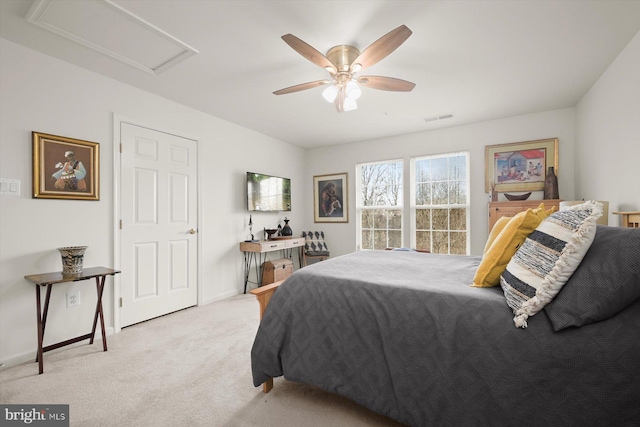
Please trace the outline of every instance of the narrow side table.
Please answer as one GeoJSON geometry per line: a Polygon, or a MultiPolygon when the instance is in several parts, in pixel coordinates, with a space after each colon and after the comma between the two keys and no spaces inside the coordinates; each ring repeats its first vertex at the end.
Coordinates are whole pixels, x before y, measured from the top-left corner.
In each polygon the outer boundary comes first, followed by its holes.
{"type": "Polygon", "coordinates": [[[107,351],[107,345],[102,304],[102,298],[106,276],[113,276],[121,271],[101,267],[86,268],[78,274],[64,275],[60,272],[30,275],[24,277],[36,285],[37,325],[38,343],[38,347],[36,360],[39,364],[39,374],[43,374],[43,353],[52,350],[78,342],[86,339],[90,339],[89,344],[93,344],[98,318],[100,319],[103,344],[103,351],[107,351]],[[81,281],[90,279],[95,278],[96,282],[97,296],[97,300],[92,329],[90,333],[74,338],[47,346],[43,348],[43,341],[49,306],[52,285],[60,283],[81,281]],[[40,286],[47,287],[44,307],[42,311],[40,286]]]}
{"type": "Polygon", "coordinates": [[[640,227],[640,211],[629,211],[625,212],[611,212],[614,214],[622,216],[623,227],[637,228],[640,227]]]}

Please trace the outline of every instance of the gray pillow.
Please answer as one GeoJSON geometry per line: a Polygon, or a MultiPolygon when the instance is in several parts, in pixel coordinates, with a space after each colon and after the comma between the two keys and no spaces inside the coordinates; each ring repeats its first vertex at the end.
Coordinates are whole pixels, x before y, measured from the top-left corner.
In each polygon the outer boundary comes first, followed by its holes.
{"type": "Polygon", "coordinates": [[[544,309],[552,323],[554,330],[558,331],[572,326],[577,327],[608,319],[616,314],[640,297],[640,229],[601,226],[599,225],[592,245],[577,269],[556,297],[544,309]]]}

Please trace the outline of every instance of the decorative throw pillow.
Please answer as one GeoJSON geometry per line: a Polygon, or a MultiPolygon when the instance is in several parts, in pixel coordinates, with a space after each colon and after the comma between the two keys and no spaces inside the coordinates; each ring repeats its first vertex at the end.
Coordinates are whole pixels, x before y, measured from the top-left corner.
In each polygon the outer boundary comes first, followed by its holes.
{"type": "Polygon", "coordinates": [[[489,249],[484,255],[474,277],[472,287],[489,287],[498,286],[500,277],[512,257],[525,240],[528,235],[533,232],[536,228],[553,210],[545,211],[544,206],[542,202],[537,209],[528,209],[515,215],[506,225],[494,240],[489,249]]]}
{"type": "Polygon", "coordinates": [[[635,301],[640,298],[640,228],[631,228],[613,227],[598,225],[593,243],[577,269],[556,297],[544,309],[556,331],[571,327],[578,327],[610,318],[635,301]]]}
{"type": "Polygon", "coordinates": [[[529,235],[508,264],[500,279],[500,283],[506,298],[507,303],[515,313],[514,322],[517,327],[526,327],[528,317],[534,315],[554,298],[579,265],[592,243],[596,232],[596,221],[602,214],[602,204],[589,201],[565,210],[553,213],[540,224],[534,232],[529,235]]]}
{"type": "Polygon", "coordinates": [[[499,234],[506,226],[512,217],[503,216],[497,220],[491,230],[483,251],[483,256],[487,253],[491,245],[495,240],[499,234]]]}
{"type": "Polygon", "coordinates": [[[305,252],[308,256],[329,256],[329,251],[327,246],[324,240],[324,233],[321,231],[310,231],[306,232],[303,232],[301,236],[305,238],[305,244],[304,248],[305,252]]]}

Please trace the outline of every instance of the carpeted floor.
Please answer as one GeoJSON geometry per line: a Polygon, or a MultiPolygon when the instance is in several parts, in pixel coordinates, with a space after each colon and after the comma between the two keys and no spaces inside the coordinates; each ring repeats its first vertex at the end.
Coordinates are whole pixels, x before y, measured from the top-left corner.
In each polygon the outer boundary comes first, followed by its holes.
{"type": "Polygon", "coordinates": [[[387,418],[373,413],[351,401],[306,385],[289,382],[281,378],[275,380],[273,390],[266,395],[252,384],[250,364],[250,351],[258,324],[258,303],[252,295],[240,295],[204,306],[188,309],[123,329],[121,333],[108,337],[109,352],[102,352],[101,342],[46,353],[44,359],[45,373],[39,376],[36,362],[0,370],[0,404],[69,404],[71,426],[262,426],[402,426],[387,418]]]}

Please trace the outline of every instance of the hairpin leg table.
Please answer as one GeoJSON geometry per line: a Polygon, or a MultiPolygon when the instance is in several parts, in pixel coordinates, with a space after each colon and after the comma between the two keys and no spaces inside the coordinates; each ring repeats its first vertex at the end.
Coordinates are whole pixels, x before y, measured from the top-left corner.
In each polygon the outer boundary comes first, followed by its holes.
{"type": "Polygon", "coordinates": [[[76,274],[64,275],[60,272],[30,275],[24,277],[36,285],[37,323],[38,347],[36,360],[39,364],[39,374],[43,374],[43,353],[52,350],[81,341],[86,339],[90,339],[89,344],[93,344],[98,318],[100,319],[103,344],[103,351],[107,351],[107,345],[102,304],[102,298],[106,276],[113,276],[121,272],[120,271],[102,267],[85,268],[82,272],[76,274]],[[49,345],[43,348],[43,341],[49,306],[51,291],[54,284],[87,280],[95,277],[96,282],[97,296],[97,300],[92,329],[90,333],[57,343],[49,345]],[[41,293],[40,286],[46,286],[46,296],[43,310],[41,304],[41,293]]]}

